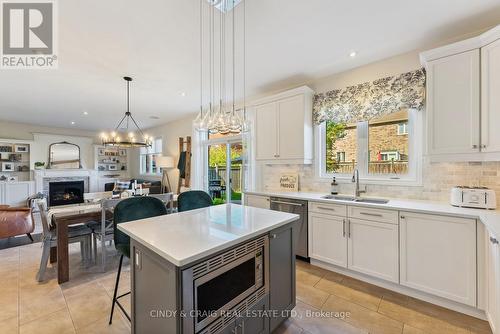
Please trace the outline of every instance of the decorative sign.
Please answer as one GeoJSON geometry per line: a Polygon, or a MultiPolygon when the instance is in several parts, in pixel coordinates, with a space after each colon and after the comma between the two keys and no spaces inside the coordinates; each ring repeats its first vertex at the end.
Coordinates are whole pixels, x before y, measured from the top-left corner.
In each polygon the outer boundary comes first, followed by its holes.
{"type": "Polygon", "coordinates": [[[280,190],[283,191],[298,191],[298,174],[284,174],[280,176],[280,190]]]}

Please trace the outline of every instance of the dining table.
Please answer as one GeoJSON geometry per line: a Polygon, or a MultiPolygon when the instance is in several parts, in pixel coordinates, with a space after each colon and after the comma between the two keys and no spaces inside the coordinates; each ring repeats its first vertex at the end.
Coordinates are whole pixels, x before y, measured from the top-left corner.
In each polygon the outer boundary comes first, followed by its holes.
{"type": "Polygon", "coordinates": [[[106,219],[111,218],[113,212],[103,211],[100,205],[93,204],[91,205],[87,205],[75,206],[66,210],[57,211],[51,214],[51,224],[56,227],[57,241],[57,247],[52,247],[50,253],[50,262],[53,263],[57,261],[57,273],[58,283],[61,284],[69,281],[69,261],[68,238],[68,227],[72,225],[85,224],[94,221],[101,221],[103,213],[107,216],[106,219]]]}
{"type": "MultiPolygon", "coordinates": [[[[68,227],[72,225],[84,224],[92,222],[101,222],[101,230],[103,234],[107,227],[107,222],[112,221],[114,206],[119,202],[127,198],[111,198],[111,192],[104,192],[100,193],[88,193],[85,197],[91,199],[95,199],[87,203],[50,208],[48,211],[48,220],[52,227],[56,229],[57,241],[57,247],[52,247],[50,251],[50,263],[57,263],[57,276],[59,285],[69,281],[69,262],[68,227]]],[[[157,198],[163,201],[167,208],[168,213],[173,212],[174,195],[171,193],[165,193],[161,194],[148,194],[148,196],[157,198]]],[[[101,270],[104,272],[106,268],[106,256],[105,238],[101,238],[101,270]]],[[[93,247],[98,247],[94,243],[93,247]]]]}

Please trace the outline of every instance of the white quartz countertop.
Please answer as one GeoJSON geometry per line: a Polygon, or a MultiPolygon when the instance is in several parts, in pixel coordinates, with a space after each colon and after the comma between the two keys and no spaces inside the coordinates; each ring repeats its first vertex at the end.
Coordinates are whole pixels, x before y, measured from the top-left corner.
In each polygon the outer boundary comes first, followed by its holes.
{"type": "Polygon", "coordinates": [[[298,215],[232,204],[226,204],[206,208],[155,217],[119,224],[118,229],[176,266],[181,267],[235,245],[266,233],[276,228],[287,224],[298,219],[298,215]]]}
{"type": "MultiPolygon", "coordinates": [[[[328,194],[324,193],[302,192],[280,192],[258,191],[248,191],[244,194],[248,194],[286,198],[328,203],[335,203],[346,204],[352,206],[357,206],[381,208],[412,212],[437,214],[454,216],[477,219],[485,225],[490,232],[500,239],[500,210],[491,210],[455,207],[446,202],[436,202],[420,200],[413,200],[386,198],[389,202],[385,204],[364,203],[336,200],[326,199],[320,198],[328,194]]],[[[369,198],[371,196],[362,196],[369,198]]],[[[378,196],[375,198],[383,198],[378,196]]]]}

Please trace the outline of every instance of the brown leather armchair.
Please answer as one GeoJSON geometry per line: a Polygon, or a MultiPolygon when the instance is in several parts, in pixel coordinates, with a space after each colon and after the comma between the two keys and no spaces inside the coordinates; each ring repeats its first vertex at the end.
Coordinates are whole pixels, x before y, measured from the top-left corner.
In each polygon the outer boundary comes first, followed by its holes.
{"type": "Polygon", "coordinates": [[[34,224],[31,209],[27,207],[18,207],[0,206],[0,239],[5,238],[12,237],[25,234],[33,241],[31,234],[34,229],[34,224]]]}

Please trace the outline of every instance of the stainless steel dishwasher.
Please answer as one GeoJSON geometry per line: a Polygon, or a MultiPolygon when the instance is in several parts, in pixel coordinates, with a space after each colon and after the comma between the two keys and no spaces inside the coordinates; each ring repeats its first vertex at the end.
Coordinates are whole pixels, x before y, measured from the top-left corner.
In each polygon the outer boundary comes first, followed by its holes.
{"type": "Polygon", "coordinates": [[[299,237],[297,247],[297,256],[309,261],[308,250],[308,203],[307,201],[284,198],[275,197],[271,197],[270,204],[270,209],[283,212],[291,213],[300,215],[299,224],[299,237]]]}

